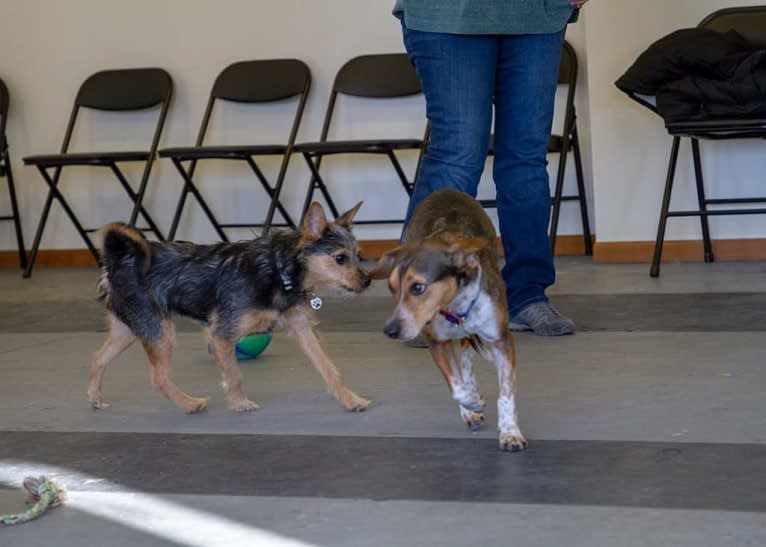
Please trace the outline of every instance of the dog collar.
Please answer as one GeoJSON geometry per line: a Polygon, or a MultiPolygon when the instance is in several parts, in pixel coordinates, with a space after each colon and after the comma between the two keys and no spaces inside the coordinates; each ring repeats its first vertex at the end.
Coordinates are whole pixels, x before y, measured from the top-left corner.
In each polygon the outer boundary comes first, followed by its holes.
{"type": "MultiPolygon", "coordinates": [[[[309,289],[301,292],[302,296],[307,300],[311,308],[315,310],[320,310],[323,304],[322,299],[315,294],[312,287],[309,289]]],[[[294,286],[291,279],[289,277],[284,271],[280,271],[280,278],[284,292],[292,292],[294,286]]]]}
{"type": "Polygon", "coordinates": [[[482,279],[481,272],[478,281],[479,290],[474,298],[470,303],[467,309],[461,313],[457,313],[446,310],[439,310],[439,314],[443,316],[449,323],[456,325],[461,325],[465,320],[477,301],[481,293],[481,283],[482,279]]]}
{"type": "Polygon", "coordinates": [[[282,285],[283,289],[287,292],[291,292],[293,288],[293,284],[291,279],[289,277],[286,272],[282,271],[280,273],[280,278],[282,285]]]}

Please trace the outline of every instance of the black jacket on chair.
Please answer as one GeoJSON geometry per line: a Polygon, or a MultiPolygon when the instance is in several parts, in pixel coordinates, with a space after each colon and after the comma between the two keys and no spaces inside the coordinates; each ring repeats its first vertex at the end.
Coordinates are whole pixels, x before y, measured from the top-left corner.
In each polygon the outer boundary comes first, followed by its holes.
{"type": "Polygon", "coordinates": [[[730,31],[725,34],[702,28],[695,28],[676,31],[652,44],[634,63],[616,83],[617,87],[628,94],[655,96],[657,112],[668,122],[761,117],[766,116],[766,49],[755,50],[736,32],[730,31]]]}

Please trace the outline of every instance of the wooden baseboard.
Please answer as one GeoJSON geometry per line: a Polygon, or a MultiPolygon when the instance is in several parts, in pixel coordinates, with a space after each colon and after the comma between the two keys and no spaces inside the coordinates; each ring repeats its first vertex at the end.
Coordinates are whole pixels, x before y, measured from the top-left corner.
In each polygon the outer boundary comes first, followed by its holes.
{"type": "MultiPolygon", "coordinates": [[[[68,267],[81,267],[96,266],[96,261],[87,249],[54,249],[50,250],[39,250],[35,264],[35,268],[68,267]]],[[[556,254],[561,256],[584,255],[584,242],[582,236],[558,236],[556,254]]],[[[365,258],[377,258],[398,245],[398,240],[391,239],[387,240],[369,240],[360,242],[361,251],[365,258]]],[[[0,268],[19,268],[18,253],[14,250],[0,251],[0,268]]],[[[498,248],[502,255],[502,248],[498,242],[498,248]]]]}
{"type": "MultiPolygon", "coordinates": [[[[593,258],[595,263],[648,263],[652,261],[654,246],[654,241],[634,241],[630,242],[598,242],[594,244],[594,253],[593,258]]],[[[713,252],[716,260],[766,260],[766,239],[732,239],[730,240],[716,240],[712,242],[713,252]]],[[[678,261],[699,262],[705,260],[702,240],[682,240],[680,241],[664,241],[662,258],[663,262],[672,261],[678,261]]]]}
{"type": "MultiPolygon", "coordinates": [[[[651,241],[633,241],[631,242],[595,242],[593,259],[595,263],[651,263],[655,243],[651,241]]],[[[766,239],[732,239],[713,241],[713,252],[717,260],[766,260],[766,239]]],[[[58,267],[87,267],[97,265],[88,249],[56,249],[39,251],[35,267],[45,268],[58,267]]],[[[691,240],[666,241],[663,250],[663,261],[703,261],[703,241],[691,240]]],[[[567,235],[557,237],[556,256],[584,256],[584,242],[581,235],[567,235]]],[[[398,245],[398,240],[369,240],[359,242],[364,258],[377,258],[398,245]]],[[[18,252],[11,250],[0,251],[0,268],[19,268],[18,252]]],[[[498,242],[498,250],[502,255],[502,248],[498,242]]]]}
{"type": "MultiPolygon", "coordinates": [[[[39,250],[35,264],[35,267],[45,268],[56,267],[80,267],[95,266],[96,262],[92,255],[88,249],[52,249],[50,250],[39,250]]],[[[0,251],[0,267],[5,268],[19,268],[19,262],[18,252],[13,250],[0,251]]]]}

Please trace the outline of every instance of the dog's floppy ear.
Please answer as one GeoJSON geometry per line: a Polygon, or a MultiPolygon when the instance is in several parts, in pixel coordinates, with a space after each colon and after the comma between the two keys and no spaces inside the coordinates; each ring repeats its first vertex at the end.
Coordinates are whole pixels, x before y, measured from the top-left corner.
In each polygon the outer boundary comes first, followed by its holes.
{"type": "Polygon", "coordinates": [[[350,228],[352,224],[353,220],[363,203],[361,200],[353,208],[346,212],[335,220],[335,223],[346,228],[350,228]]]}
{"type": "Polygon", "coordinates": [[[388,278],[394,268],[402,248],[400,247],[388,252],[381,256],[376,264],[368,274],[371,279],[375,280],[388,278]]]}
{"type": "Polygon", "coordinates": [[[321,238],[328,224],[324,211],[320,203],[316,202],[312,202],[303,220],[300,235],[299,245],[302,246],[313,242],[321,238]]]}
{"type": "Polygon", "coordinates": [[[490,241],[486,238],[470,238],[458,237],[450,243],[448,251],[452,258],[452,264],[458,268],[462,268],[466,267],[472,269],[479,267],[479,258],[478,253],[490,245],[490,241]]]}

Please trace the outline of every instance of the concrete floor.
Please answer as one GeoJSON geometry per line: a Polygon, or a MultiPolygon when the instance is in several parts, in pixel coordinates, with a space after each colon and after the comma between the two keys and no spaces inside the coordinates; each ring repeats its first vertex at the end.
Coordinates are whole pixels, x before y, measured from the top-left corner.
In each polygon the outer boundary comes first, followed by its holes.
{"type": "MultiPolygon", "coordinates": [[[[0,271],[0,307],[7,311],[0,325],[0,514],[20,509],[23,496],[15,487],[25,475],[47,473],[68,486],[69,502],[36,523],[0,530],[0,545],[48,545],[365,545],[761,545],[766,545],[766,352],[765,263],[665,264],[660,279],[650,279],[646,265],[595,266],[585,259],[563,259],[558,262],[558,282],[549,295],[577,319],[593,324],[591,301],[600,319],[597,328],[558,340],[518,334],[520,422],[531,446],[524,454],[504,454],[494,450],[496,416],[490,404],[485,430],[472,434],[465,429],[428,354],[387,340],[379,332],[387,309],[386,288],[380,283],[354,303],[329,302],[323,322],[330,352],[351,387],[376,401],[368,413],[344,413],[323,390],[317,375],[287,336],[278,334],[261,359],[243,363],[246,392],[263,407],[257,413],[235,415],[225,409],[217,370],[207,354],[203,337],[187,328],[179,334],[174,361],[175,382],[195,395],[211,395],[209,412],[187,417],[150,389],[144,356],[137,346],[114,362],[105,379],[105,397],[113,405],[100,413],[90,410],[84,395],[89,355],[102,342],[102,326],[92,318],[96,270],[36,270],[31,280],[22,280],[18,272],[0,271]]],[[[485,398],[491,401],[497,390],[491,366],[479,362],[476,375],[485,398]]]]}

